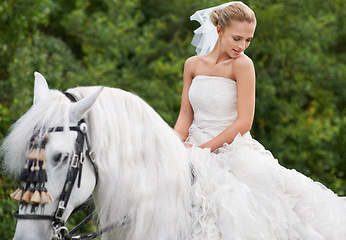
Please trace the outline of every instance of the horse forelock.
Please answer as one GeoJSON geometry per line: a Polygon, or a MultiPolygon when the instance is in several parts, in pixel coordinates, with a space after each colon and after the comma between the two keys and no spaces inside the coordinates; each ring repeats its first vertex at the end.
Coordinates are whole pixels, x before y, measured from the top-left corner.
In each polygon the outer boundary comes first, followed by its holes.
{"type": "Polygon", "coordinates": [[[52,90],[47,98],[31,106],[29,110],[22,116],[11,126],[9,134],[5,139],[1,148],[1,152],[4,157],[4,167],[11,173],[17,174],[23,168],[25,160],[25,156],[29,147],[30,139],[35,132],[40,129],[46,130],[51,127],[59,125],[68,125],[68,118],[69,108],[71,104],[61,92],[54,90],[52,90]]]}

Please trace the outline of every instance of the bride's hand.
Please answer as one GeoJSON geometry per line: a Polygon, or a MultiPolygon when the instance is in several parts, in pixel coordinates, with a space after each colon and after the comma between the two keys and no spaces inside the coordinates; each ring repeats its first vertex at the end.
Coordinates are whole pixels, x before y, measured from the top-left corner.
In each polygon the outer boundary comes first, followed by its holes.
{"type": "Polygon", "coordinates": [[[187,142],[185,142],[183,143],[186,148],[190,148],[194,146],[193,145],[187,142]]]}

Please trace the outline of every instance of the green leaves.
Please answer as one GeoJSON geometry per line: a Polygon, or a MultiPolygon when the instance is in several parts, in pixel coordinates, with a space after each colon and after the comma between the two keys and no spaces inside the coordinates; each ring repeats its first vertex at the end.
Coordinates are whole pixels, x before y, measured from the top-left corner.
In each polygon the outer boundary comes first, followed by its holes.
{"type": "Polygon", "coordinates": [[[341,149],[340,142],[335,139],[346,139],[339,134],[343,131],[345,108],[345,78],[345,62],[336,60],[345,58],[345,51],[334,51],[337,41],[345,38],[345,29],[340,24],[340,17],[345,15],[345,11],[340,7],[345,3],[318,2],[310,0],[308,1],[294,1],[271,4],[267,6],[261,5],[254,5],[258,20],[258,26],[255,38],[248,53],[254,60],[257,70],[257,105],[253,133],[267,148],[271,150],[283,165],[300,171],[327,185],[340,194],[345,194],[346,190],[340,183],[334,185],[336,178],[345,178],[346,166],[344,162],[345,153],[335,149],[341,149]]]}

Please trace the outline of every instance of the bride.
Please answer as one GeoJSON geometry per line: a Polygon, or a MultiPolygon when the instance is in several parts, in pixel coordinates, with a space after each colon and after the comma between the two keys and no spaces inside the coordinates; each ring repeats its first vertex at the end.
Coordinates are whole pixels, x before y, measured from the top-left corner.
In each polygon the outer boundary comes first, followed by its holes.
{"type": "Polygon", "coordinates": [[[194,219],[198,219],[195,223],[194,239],[309,239],[313,240],[324,239],[346,239],[346,201],[339,197],[320,183],[316,182],[296,171],[287,169],[279,165],[277,160],[258,142],[252,138],[249,132],[253,121],[255,105],[255,72],[253,62],[244,53],[254,35],[256,24],[255,14],[250,8],[241,2],[231,2],[213,8],[197,11],[190,19],[200,21],[201,27],[196,30],[192,43],[196,46],[197,55],[190,58],[184,63],[183,88],[180,113],[174,129],[180,136],[186,147],[201,157],[193,161],[197,179],[194,185],[194,219]]]}

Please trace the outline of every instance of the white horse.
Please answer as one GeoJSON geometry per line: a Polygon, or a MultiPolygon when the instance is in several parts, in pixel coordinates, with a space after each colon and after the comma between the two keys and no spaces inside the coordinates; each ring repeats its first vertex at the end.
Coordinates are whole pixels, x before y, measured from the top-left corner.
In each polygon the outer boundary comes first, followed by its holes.
{"type": "MultiPolygon", "coordinates": [[[[24,192],[18,195],[21,202],[18,214],[18,220],[14,240],[23,239],[31,240],[58,238],[60,225],[52,226],[53,217],[57,208],[62,209],[60,223],[65,222],[75,207],[84,202],[92,195],[96,210],[100,229],[113,225],[109,231],[103,234],[103,239],[160,240],[182,240],[191,239],[193,220],[191,214],[191,171],[186,150],[176,134],[151,107],[138,97],[126,91],[103,87],[78,87],[67,91],[75,97],[78,102],[73,102],[60,91],[50,90],[43,76],[35,71],[34,105],[13,126],[2,147],[7,169],[15,173],[23,172],[25,159],[38,167],[39,158],[28,158],[28,151],[36,148],[32,136],[39,130],[45,133],[48,142],[43,146],[36,146],[39,149],[44,148],[44,165],[41,169],[46,171],[47,179],[45,187],[53,199],[41,200],[35,201],[32,195],[24,202],[24,192]],[[76,149],[75,144],[80,133],[80,119],[85,119],[83,126],[84,135],[90,140],[90,144],[95,156],[94,160],[85,159],[82,170],[77,172],[81,179],[72,182],[71,193],[65,202],[66,206],[60,206],[61,195],[66,186],[66,179],[74,164],[76,149]],[[98,170],[98,179],[93,164],[98,170]]],[[[30,183],[23,182],[23,192],[29,189],[30,183]]],[[[82,153],[87,147],[87,140],[82,142],[82,153]]],[[[38,134],[41,138],[45,134],[38,134]]],[[[29,167],[28,171],[35,171],[29,167]]]]}

